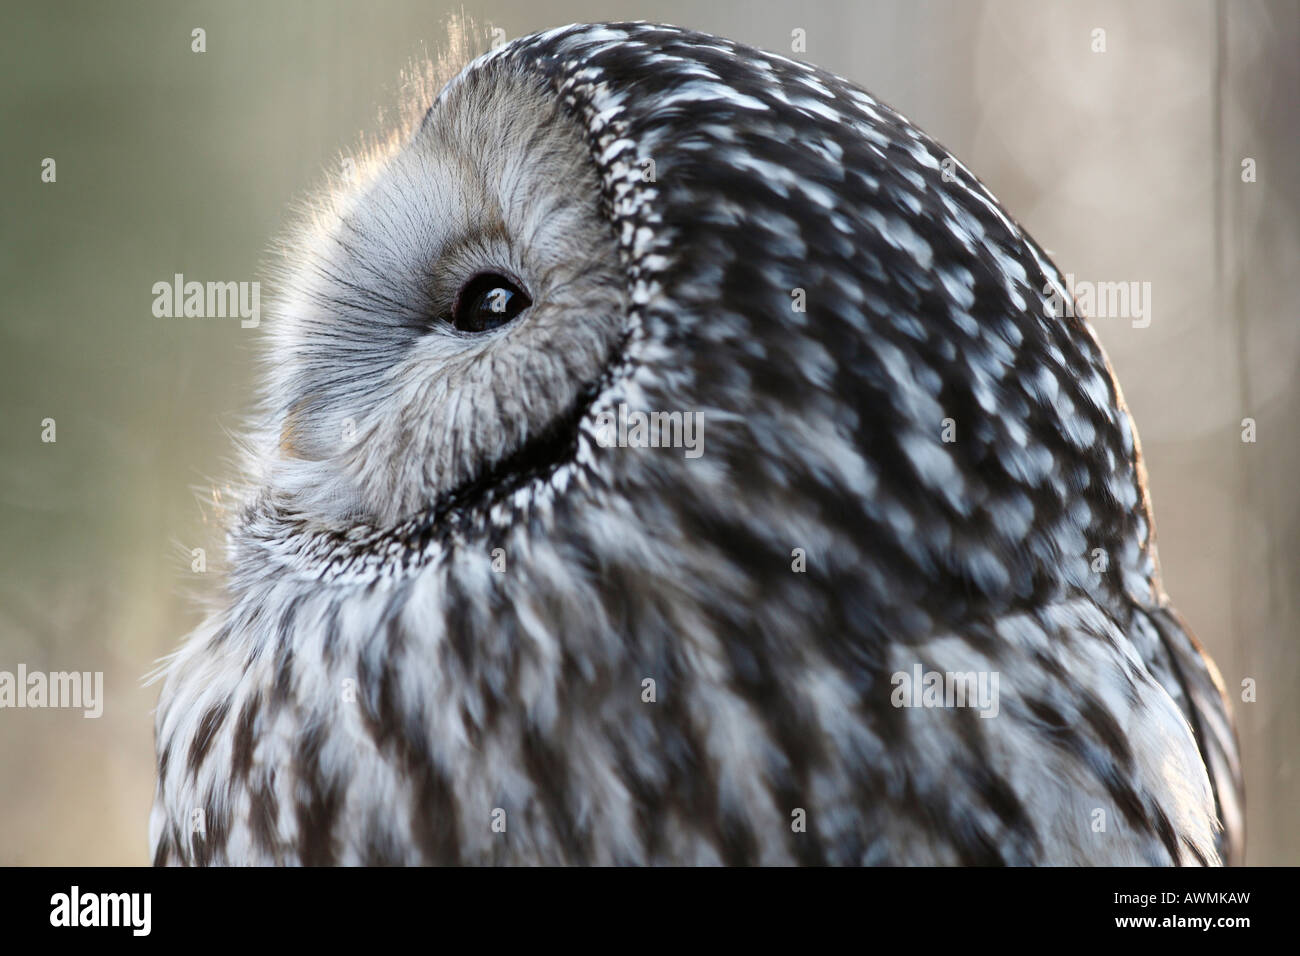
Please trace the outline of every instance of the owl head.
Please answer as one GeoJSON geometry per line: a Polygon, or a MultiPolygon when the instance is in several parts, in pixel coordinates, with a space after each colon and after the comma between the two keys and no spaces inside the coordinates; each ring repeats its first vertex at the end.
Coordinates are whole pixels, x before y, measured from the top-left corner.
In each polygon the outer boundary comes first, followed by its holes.
{"type": "Polygon", "coordinates": [[[987,597],[1024,597],[1065,578],[1092,587],[1088,565],[1060,562],[1091,544],[1124,552],[1111,586],[1150,591],[1147,530],[1137,504],[1139,482],[1114,478],[1134,452],[1126,417],[1115,415],[1110,377],[1090,332],[1067,336],[1042,306],[1060,285],[1057,270],[958,161],[899,116],[844,80],[799,62],[692,32],[644,23],[565,27],[508,44],[474,60],[450,80],[390,143],[356,159],[291,243],[272,316],[262,416],[252,444],[253,507],[369,551],[404,557],[450,535],[489,544],[497,531],[563,522],[567,534],[581,534],[591,502],[607,522],[590,550],[613,546],[623,516],[642,547],[692,538],[706,554],[721,546],[728,560],[815,551],[857,578],[867,561],[881,635],[928,628],[931,611],[956,615],[987,597]],[[627,414],[695,417],[709,434],[704,455],[625,439],[627,414]],[[1075,487],[1113,485],[1114,513],[1082,512],[1051,484],[1061,470],[1075,487]],[[1062,394],[1080,421],[1060,435],[1062,394]],[[1022,375],[1026,354],[1045,361],[1022,375]]]}

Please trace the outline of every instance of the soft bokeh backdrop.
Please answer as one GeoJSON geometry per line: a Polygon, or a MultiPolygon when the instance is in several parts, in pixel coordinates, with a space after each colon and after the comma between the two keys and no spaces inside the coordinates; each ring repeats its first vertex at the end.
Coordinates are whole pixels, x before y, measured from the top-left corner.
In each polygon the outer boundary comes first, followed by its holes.
{"type": "Polygon", "coordinates": [[[144,864],[153,775],[151,711],[158,691],[140,679],[198,619],[189,549],[221,546],[203,499],[226,470],[228,434],[249,402],[255,332],[231,320],[155,319],[151,286],[180,272],[199,280],[263,281],[269,251],[300,200],[358,136],[383,130],[380,113],[397,105],[401,68],[442,46],[447,13],[462,11],[513,36],[573,21],[642,18],[699,28],[811,61],[853,79],[930,131],[982,178],[1063,268],[1083,280],[1151,282],[1153,322],[1142,330],[1119,318],[1096,323],[1142,432],[1168,590],[1217,659],[1235,698],[1244,678],[1257,682],[1257,701],[1236,706],[1245,752],[1251,863],[1300,863],[1300,625],[1300,317],[1292,291],[1299,263],[1300,3],[1218,0],[1075,4],[1012,0],[980,2],[727,2],[508,0],[452,6],[439,2],[63,2],[6,2],[1,13],[0,286],[7,290],[0,317],[0,669],[105,671],[104,716],[85,720],[79,711],[0,710],[0,864],[144,864]],[[1242,418],[1257,420],[1258,442],[1241,442],[1242,418]],[[57,420],[57,443],[41,443],[42,419],[57,420]],[[57,160],[57,182],[41,183],[43,158],[57,160]],[[206,29],[206,53],[190,52],[193,28],[206,29]],[[1255,159],[1258,182],[1241,182],[1243,158],[1255,159]],[[794,29],[806,30],[806,52],[790,51],[794,29]],[[1106,52],[1093,52],[1096,28],[1105,29],[1106,52]]]}

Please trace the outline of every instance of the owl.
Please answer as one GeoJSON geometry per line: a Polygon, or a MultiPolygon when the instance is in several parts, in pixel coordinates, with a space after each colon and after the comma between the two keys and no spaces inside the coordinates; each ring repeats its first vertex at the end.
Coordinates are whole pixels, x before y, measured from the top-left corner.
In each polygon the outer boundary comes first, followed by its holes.
{"type": "Polygon", "coordinates": [[[289,245],[266,331],[262,397],[244,437],[242,475],[230,497],[222,586],[206,619],[162,665],[151,847],[156,864],[724,864],[1219,864],[1240,856],[1240,765],[1219,675],[1163,592],[1139,439],[1094,331],[1070,308],[1063,275],[972,174],[936,142],[853,84],[812,66],[712,36],[658,24],[573,25],[515,40],[473,60],[323,196],[289,245]]]}

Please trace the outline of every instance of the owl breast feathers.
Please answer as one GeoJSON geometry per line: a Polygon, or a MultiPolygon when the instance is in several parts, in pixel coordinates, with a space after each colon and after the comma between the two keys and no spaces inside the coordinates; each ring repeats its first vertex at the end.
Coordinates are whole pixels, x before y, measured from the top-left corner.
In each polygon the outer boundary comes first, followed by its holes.
{"type": "Polygon", "coordinates": [[[711,36],[652,24],[570,26],[514,41],[469,63],[387,147],[372,150],[322,198],[288,246],[267,341],[263,397],[247,433],[221,591],[207,619],[166,662],[157,720],[158,785],[150,836],[158,864],[782,864],[1213,864],[1240,854],[1240,781],[1235,741],[1216,671],[1162,594],[1139,443],[1118,386],[1087,322],[1052,304],[1069,297],[1058,269],[965,168],[906,120],[848,82],[810,66],[711,36]]]}

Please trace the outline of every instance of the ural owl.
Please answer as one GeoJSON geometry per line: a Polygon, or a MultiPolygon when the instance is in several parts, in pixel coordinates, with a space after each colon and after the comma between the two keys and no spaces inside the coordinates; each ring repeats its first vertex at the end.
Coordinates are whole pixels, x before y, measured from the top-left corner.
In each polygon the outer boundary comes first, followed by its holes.
{"type": "Polygon", "coordinates": [[[469,63],[392,144],[330,193],[291,250],[269,330],[263,402],[247,439],[247,469],[229,521],[228,569],[213,613],[166,663],[157,720],[158,785],[150,836],[158,864],[821,864],[1215,864],[1239,853],[1239,766],[1219,676],[1163,595],[1138,437],[1093,331],[1068,308],[1062,274],[968,170],[903,118],[847,81],[813,67],[708,35],[648,23],[568,26],[511,42],[469,63]],[[680,422],[696,424],[696,449],[682,448],[680,422]]]}

